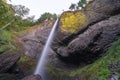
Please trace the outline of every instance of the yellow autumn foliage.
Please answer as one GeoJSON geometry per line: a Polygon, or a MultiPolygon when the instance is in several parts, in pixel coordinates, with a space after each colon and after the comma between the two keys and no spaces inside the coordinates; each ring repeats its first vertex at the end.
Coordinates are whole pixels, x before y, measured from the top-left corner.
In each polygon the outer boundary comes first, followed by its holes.
{"type": "Polygon", "coordinates": [[[8,1],[6,0],[1,0],[6,3],[8,1]]]}
{"type": "Polygon", "coordinates": [[[61,30],[65,32],[68,32],[73,33],[79,29],[81,27],[85,26],[87,23],[87,18],[85,14],[79,11],[75,12],[69,12],[63,13],[60,20],[61,22],[61,30]]]}

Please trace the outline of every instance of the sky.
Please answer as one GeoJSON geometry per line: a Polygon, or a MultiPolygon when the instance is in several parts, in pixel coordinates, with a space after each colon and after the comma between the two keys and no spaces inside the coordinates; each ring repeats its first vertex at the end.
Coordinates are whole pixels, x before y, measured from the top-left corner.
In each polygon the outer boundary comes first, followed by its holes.
{"type": "Polygon", "coordinates": [[[39,18],[41,14],[42,14],[46,12],[54,13],[59,14],[60,14],[64,11],[63,10],[65,11],[68,10],[70,5],[72,4],[70,3],[76,3],[80,0],[11,0],[11,2],[9,2],[9,0],[8,1],[8,3],[10,3],[14,5],[23,5],[29,8],[30,10],[30,12],[29,17],[31,15],[35,15],[35,19],[39,18]]]}

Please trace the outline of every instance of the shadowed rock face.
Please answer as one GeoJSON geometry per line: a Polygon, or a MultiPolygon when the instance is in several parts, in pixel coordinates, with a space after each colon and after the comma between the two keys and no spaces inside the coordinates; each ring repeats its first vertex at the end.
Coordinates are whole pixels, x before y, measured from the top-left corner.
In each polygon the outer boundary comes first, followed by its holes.
{"type": "Polygon", "coordinates": [[[16,62],[20,59],[20,55],[18,54],[16,54],[12,52],[7,51],[9,52],[4,53],[0,55],[0,73],[2,73],[6,72],[15,65],[16,62]]]}
{"type": "Polygon", "coordinates": [[[15,75],[11,74],[3,73],[5,74],[0,74],[0,80],[17,80],[17,77],[15,75]]]}
{"type": "Polygon", "coordinates": [[[117,40],[120,36],[120,15],[116,15],[116,16],[111,17],[107,20],[102,21],[95,24],[91,26],[89,26],[89,27],[86,31],[79,35],[68,44],[68,46],[63,49],[62,50],[58,49],[58,53],[61,57],[65,57],[66,59],[66,60],[75,62],[78,61],[89,61],[93,58],[96,58],[103,53],[107,51],[107,50],[111,45],[113,42],[117,40]]]}

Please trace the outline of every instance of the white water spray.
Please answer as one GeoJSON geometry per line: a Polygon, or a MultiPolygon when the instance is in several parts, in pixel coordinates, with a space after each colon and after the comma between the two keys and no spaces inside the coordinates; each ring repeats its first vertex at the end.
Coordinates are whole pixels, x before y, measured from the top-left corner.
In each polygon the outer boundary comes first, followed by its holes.
{"type": "Polygon", "coordinates": [[[45,78],[44,71],[45,67],[45,63],[47,56],[51,43],[51,42],[53,39],[55,31],[57,27],[58,21],[58,19],[57,19],[53,26],[53,27],[48,38],[44,48],[41,54],[41,58],[39,59],[38,64],[36,68],[34,75],[35,73],[35,75],[38,74],[42,77],[42,80],[47,80],[45,78]]]}

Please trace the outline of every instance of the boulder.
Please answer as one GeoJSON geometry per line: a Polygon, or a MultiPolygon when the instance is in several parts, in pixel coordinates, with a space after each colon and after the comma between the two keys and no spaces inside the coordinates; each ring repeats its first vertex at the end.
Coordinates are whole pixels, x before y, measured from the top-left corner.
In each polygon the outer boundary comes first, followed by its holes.
{"type": "Polygon", "coordinates": [[[8,51],[9,52],[6,52],[0,55],[0,73],[2,73],[6,72],[15,65],[18,60],[20,59],[20,55],[17,53],[12,52],[8,51]]]}
{"type": "MultiPolygon", "coordinates": [[[[91,61],[88,59],[90,59],[97,56],[101,55],[101,54],[106,52],[109,47],[110,47],[113,42],[117,40],[120,36],[120,15],[116,15],[116,16],[111,17],[107,20],[105,20],[91,26],[89,26],[89,27],[85,32],[81,34],[70,42],[68,46],[63,50],[60,51],[58,48],[58,54],[62,56],[63,57],[67,57],[73,59],[71,60],[81,61],[91,61]],[[67,55],[69,56],[66,56],[67,55]]],[[[69,60],[70,62],[70,59],[68,59],[69,60]]]]}
{"type": "Polygon", "coordinates": [[[41,77],[38,75],[30,75],[26,77],[21,80],[41,80],[41,77]]]}

